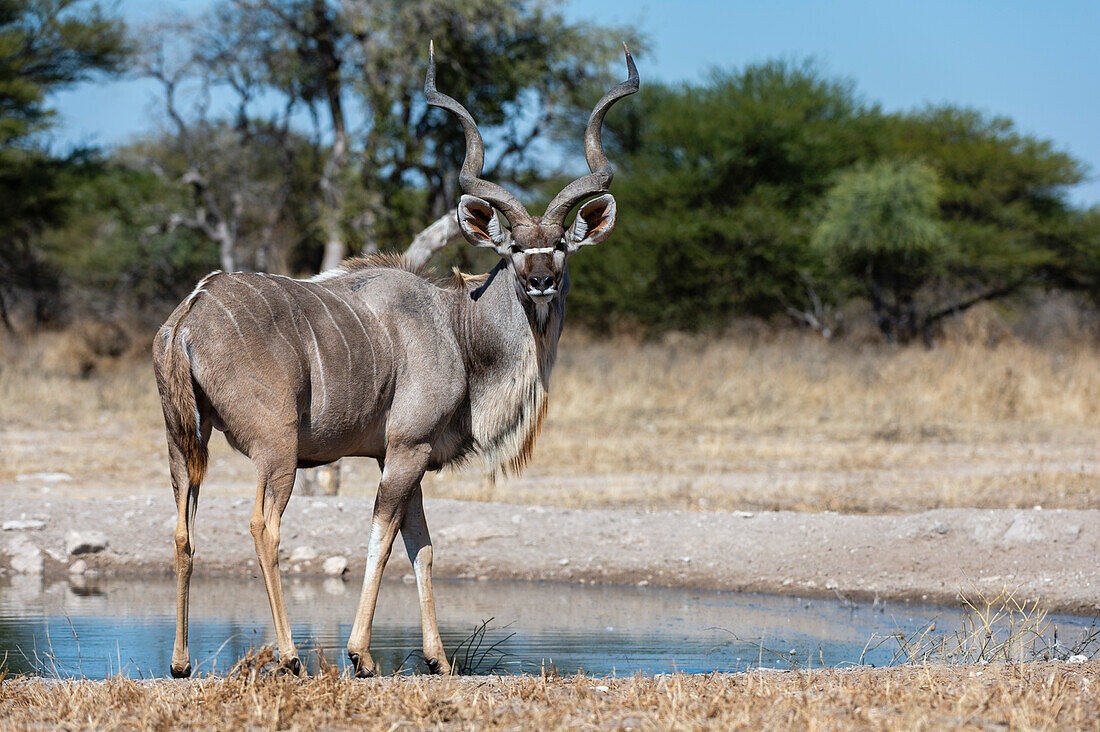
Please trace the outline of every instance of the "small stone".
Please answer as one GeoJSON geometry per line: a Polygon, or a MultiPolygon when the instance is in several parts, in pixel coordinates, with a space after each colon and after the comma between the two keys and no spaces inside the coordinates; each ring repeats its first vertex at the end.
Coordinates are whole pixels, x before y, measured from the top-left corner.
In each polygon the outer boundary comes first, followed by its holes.
{"type": "Polygon", "coordinates": [[[649,581],[647,580],[642,580],[638,582],[637,581],[637,586],[640,587],[645,587],[649,585],[649,581]]]}
{"type": "Polygon", "coordinates": [[[564,558],[559,560],[558,564],[561,566],[566,566],[570,563],[570,559],[566,558],[564,558]]]}
{"type": "Polygon", "coordinates": [[[290,558],[290,562],[300,562],[314,560],[317,556],[317,551],[311,547],[303,545],[295,548],[292,552],[290,558]]]}
{"type": "Polygon", "coordinates": [[[44,555],[34,543],[22,536],[19,536],[8,545],[7,551],[10,557],[10,563],[13,571],[26,574],[41,574],[44,567],[44,555]]]}
{"type": "Polygon", "coordinates": [[[4,531],[33,530],[39,529],[45,526],[45,522],[40,520],[11,520],[3,522],[0,528],[4,531]]]}
{"type": "Polygon", "coordinates": [[[322,568],[325,575],[340,576],[348,571],[348,566],[347,559],[342,556],[334,556],[325,560],[322,568]]]}
{"type": "Polygon", "coordinates": [[[1036,520],[1029,516],[1020,513],[1015,519],[1011,525],[1003,535],[1003,541],[1011,543],[1033,543],[1042,541],[1046,538],[1037,524],[1036,520]]]}
{"type": "Polygon", "coordinates": [[[66,550],[69,555],[76,555],[102,552],[108,545],[108,541],[104,534],[100,532],[85,532],[71,531],[66,534],[65,540],[66,550]]]}
{"type": "Polygon", "coordinates": [[[83,560],[77,560],[71,564],[68,569],[69,574],[76,575],[83,575],[87,570],[87,563],[83,560]]]}
{"type": "Polygon", "coordinates": [[[17,476],[16,481],[21,483],[26,482],[57,483],[60,482],[69,482],[73,480],[72,476],[63,472],[36,472],[38,473],[25,474],[17,476]]]}

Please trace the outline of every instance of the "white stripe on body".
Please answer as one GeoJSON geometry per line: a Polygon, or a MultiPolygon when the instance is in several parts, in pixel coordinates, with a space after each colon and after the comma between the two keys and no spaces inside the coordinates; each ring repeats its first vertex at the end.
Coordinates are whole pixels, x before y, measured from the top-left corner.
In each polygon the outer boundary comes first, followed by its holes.
{"type": "Polygon", "coordinates": [[[378,387],[377,369],[376,360],[376,355],[372,340],[369,336],[363,323],[357,312],[345,301],[341,298],[337,298],[351,313],[359,325],[367,342],[371,352],[371,361],[373,385],[376,390],[378,387]]]}
{"type": "MultiPolygon", "coordinates": [[[[271,316],[274,329],[286,344],[292,353],[296,352],[293,345],[284,333],[283,334],[279,326],[280,322],[266,297],[262,291],[248,283],[242,277],[239,281],[257,294],[263,301],[271,316]]],[[[304,376],[304,369],[300,361],[296,360],[300,376],[304,376]]],[[[291,310],[290,315],[293,321],[293,311],[291,310]]]]}
{"type": "Polygon", "coordinates": [[[257,362],[237,321],[231,310],[214,295],[211,293],[207,292],[208,297],[214,301],[228,315],[245,347],[244,349],[255,370],[250,379],[267,390],[277,401],[279,396],[275,390],[265,383],[255,374],[264,372],[257,362]]]}
{"type": "Polygon", "coordinates": [[[325,381],[324,372],[321,354],[316,336],[308,317],[304,319],[309,329],[314,345],[314,352],[317,357],[318,371],[322,394],[322,400],[320,412],[322,415],[327,405],[327,393],[325,381]]]}
{"type": "Polygon", "coordinates": [[[190,308],[194,301],[200,293],[207,292],[204,288],[207,283],[215,276],[223,272],[220,270],[215,270],[206,275],[198,282],[193,290],[184,302],[184,311],[190,308]]]}
{"type": "MultiPolygon", "coordinates": [[[[290,317],[300,344],[304,350],[305,344],[295,316],[294,304],[287,293],[281,287],[276,287],[277,290],[287,303],[290,317]]],[[[278,275],[271,275],[267,273],[256,273],[262,276],[269,277],[273,277],[278,275]]]]}
{"type": "Polygon", "coordinates": [[[344,343],[347,355],[348,367],[349,374],[352,368],[352,356],[349,345],[346,338],[323,299],[309,288],[303,288],[316,298],[321,304],[326,314],[344,343]]]}
{"type": "Polygon", "coordinates": [[[363,301],[363,305],[379,324],[383,332],[386,336],[389,345],[391,364],[395,357],[395,347],[392,339],[385,324],[371,306],[363,301]]]}

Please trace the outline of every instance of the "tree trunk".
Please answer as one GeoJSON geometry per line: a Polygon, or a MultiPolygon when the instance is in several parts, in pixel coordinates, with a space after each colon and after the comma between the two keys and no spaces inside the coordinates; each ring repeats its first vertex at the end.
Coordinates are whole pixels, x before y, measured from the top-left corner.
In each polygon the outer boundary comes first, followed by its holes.
{"type": "Polygon", "coordinates": [[[219,246],[219,256],[221,269],[225,272],[233,272],[238,270],[237,261],[236,242],[228,224],[223,221],[219,221],[215,228],[215,237],[219,246]]]}
{"type": "Polygon", "coordinates": [[[333,147],[323,169],[320,185],[321,197],[321,223],[324,240],[324,250],[321,271],[336,268],[348,253],[341,226],[345,195],[344,181],[348,162],[348,139],[342,105],[341,61],[336,46],[334,22],[324,0],[313,0],[314,41],[323,71],[323,82],[333,130],[333,147]]]}
{"type": "Polygon", "coordinates": [[[308,469],[301,469],[297,472],[294,490],[300,495],[317,496],[323,495],[330,496],[335,496],[339,494],[340,486],[340,480],[341,460],[330,464],[308,469]]]}

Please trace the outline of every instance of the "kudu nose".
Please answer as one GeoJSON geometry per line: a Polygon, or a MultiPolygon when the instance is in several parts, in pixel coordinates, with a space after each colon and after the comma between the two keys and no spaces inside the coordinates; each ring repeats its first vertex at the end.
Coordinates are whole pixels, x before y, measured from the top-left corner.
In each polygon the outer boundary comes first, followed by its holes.
{"type": "Polygon", "coordinates": [[[535,275],[530,275],[528,278],[528,284],[531,289],[535,291],[542,291],[553,288],[554,280],[552,275],[541,276],[535,275]]]}

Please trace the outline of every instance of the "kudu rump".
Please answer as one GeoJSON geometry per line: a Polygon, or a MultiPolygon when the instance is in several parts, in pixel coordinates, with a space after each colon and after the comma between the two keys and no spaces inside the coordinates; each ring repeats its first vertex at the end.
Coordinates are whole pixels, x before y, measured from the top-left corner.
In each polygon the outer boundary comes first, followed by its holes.
{"type": "Polygon", "coordinates": [[[153,348],[154,366],[166,424],[171,477],[179,516],[174,537],[178,590],[176,635],[171,666],[173,676],[189,676],[188,597],[195,543],[194,524],[199,488],[207,467],[207,444],[213,429],[223,431],[229,443],[252,460],[257,474],[256,501],[250,525],[272,612],[282,669],[301,671],[282,594],[278,557],[281,517],[291,495],[296,470],[358,455],[376,458],[382,471],[370,527],[364,584],[347,649],[358,676],[372,675],[375,667],[369,651],[373,615],[382,574],[399,529],[414,570],[419,595],[425,659],[435,672],[450,671],[438,631],[431,585],[432,549],[420,491],[422,475],[479,453],[506,469],[519,470],[531,453],[547,404],[547,386],[562,326],[569,283],[567,259],[582,247],[604,241],[614,228],[616,205],[610,194],[586,201],[568,231],[563,222],[577,204],[608,189],[613,173],[601,145],[603,117],[615,101],[638,90],[639,78],[628,49],[625,54],[630,77],[604,94],[591,113],[585,133],[585,155],[591,172],[566,186],[540,217],[530,215],[514,194],[482,178],[484,144],[473,117],[460,103],[436,90],[433,48],[425,84],[427,102],[456,114],[464,130],[467,153],[458,179],[463,192],[457,212],[463,236],[473,245],[492,248],[503,257],[491,274],[436,282],[406,266],[399,257],[381,256],[346,260],[339,268],[302,280],[260,273],[213,273],[204,278],[161,328],[153,348]],[[503,213],[512,228],[502,228],[493,207],[503,213]]]}

